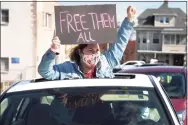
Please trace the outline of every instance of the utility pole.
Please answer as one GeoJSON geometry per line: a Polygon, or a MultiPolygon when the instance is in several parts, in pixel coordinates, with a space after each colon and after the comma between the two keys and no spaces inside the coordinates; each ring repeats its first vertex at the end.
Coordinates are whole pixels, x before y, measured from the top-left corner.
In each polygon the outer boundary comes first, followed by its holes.
{"type": "Polygon", "coordinates": [[[148,44],[150,41],[149,36],[149,32],[147,32],[147,41],[146,39],[147,45],[147,61],[149,61],[149,55],[148,48],[148,44]]]}

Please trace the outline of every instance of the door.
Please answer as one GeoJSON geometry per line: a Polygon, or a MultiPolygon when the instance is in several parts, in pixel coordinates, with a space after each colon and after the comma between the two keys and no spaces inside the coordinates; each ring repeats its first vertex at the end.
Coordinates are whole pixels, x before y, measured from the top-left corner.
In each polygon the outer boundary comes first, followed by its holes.
{"type": "Polygon", "coordinates": [[[173,56],[173,65],[178,66],[183,66],[184,62],[184,55],[176,54],[174,55],[173,56]]]}

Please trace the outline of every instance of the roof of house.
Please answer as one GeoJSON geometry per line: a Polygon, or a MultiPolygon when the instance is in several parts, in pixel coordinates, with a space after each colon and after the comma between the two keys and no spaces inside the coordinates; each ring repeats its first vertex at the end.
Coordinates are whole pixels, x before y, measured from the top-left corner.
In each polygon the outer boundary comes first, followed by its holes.
{"type": "MultiPolygon", "coordinates": [[[[154,23],[155,15],[171,15],[176,17],[175,26],[176,27],[169,27],[170,28],[181,28],[184,30],[180,31],[176,31],[179,32],[186,33],[186,23],[185,25],[186,19],[187,17],[185,12],[184,12],[179,8],[169,8],[167,4],[166,3],[162,4],[158,9],[147,9],[139,15],[138,20],[139,20],[137,28],[145,28],[143,27],[151,28],[155,28],[154,23]]],[[[168,26],[167,28],[168,30],[168,26]]],[[[174,32],[176,32],[175,30],[174,32]]]]}

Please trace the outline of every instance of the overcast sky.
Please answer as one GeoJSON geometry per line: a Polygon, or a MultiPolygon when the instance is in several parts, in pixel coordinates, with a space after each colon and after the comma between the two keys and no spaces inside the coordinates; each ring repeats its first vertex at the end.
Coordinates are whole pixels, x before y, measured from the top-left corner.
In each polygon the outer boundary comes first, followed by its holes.
{"type": "MultiPolygon", "coordinates": [[[[135,6],[137,10],[137,15],[141,14],[145,9],[152,8],[156,8],[160,7],[163,3],[163,1],[153,2],[148,0],[144,0],[146,1],[144,2],[140,0],[137,0],[137,2],[132,1],[128,0],[125,2],[109,2],[111,0],[108,0],[108,2],[104,2],[105,1],[107,0],[102,0],[104,1],[102,2],[99,0],[95,0],[95,2],[88,2],[90,1],[85,2],[83,2],[87,0],[82,0],[82,2],[76,2],[74,1],[78,1],[80,0],[75,0],[73,1],[75,2],[70,2],[74,0],[71,0],[70,0],[66,2],[59,2],[63,5],[89,5],[96,4],[94,5],[99,4],[116,4],[117,18],[117,20],[121,22],[123,20],[126,15],[126,11],[125,11],[128,6],[131,5],[135,6]],[[146,2],[147,1],[149,2],[146,2]]],[[[181,8],[185,13],[186,11],[186,6],[187,6],[185,1],[176,0],[176,1],[174,0],[170,0],[173,2],[167,2],[169,3],[169,7],[174,8],[181,8]]]]}

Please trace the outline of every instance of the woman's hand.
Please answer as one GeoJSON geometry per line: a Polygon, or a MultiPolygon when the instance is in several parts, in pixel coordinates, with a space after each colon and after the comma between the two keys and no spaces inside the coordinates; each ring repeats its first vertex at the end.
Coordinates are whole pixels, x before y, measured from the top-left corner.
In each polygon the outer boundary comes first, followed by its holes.
{"type": "Polygon", "coordinates": [[[52,49],[50,50],[57,54],[61,53],[60,52],[60,47],[61,43],[58,37],[57,36],[52,39],[52,44],[50,49],[52,49]]]}
{"type": "Polygon", "coordinates": [[[136,8],[132,6],[129,6],[127,9],[127,17],[129,21],[133,22],[135,20],[136,12],[136,8]]]}

